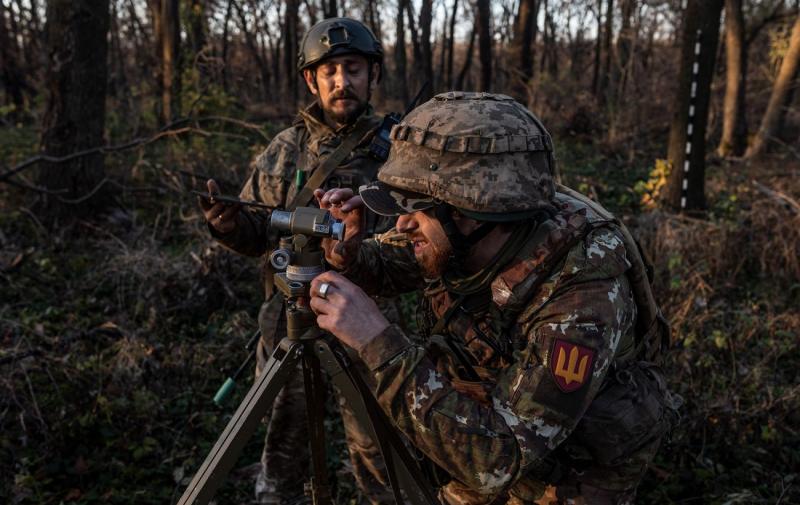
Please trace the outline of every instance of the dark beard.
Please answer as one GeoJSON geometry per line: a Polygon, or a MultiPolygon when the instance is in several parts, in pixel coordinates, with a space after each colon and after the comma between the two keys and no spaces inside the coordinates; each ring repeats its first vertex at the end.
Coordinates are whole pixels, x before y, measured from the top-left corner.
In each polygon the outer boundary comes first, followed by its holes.
{"type": "MultiPolygon", "coordinates": [[[[359,100],[358,105],[350,112],[340,113],[329,110],[325,110],[325,113],[338,124],[353,124],[366,109],[368,105],[368,102],[359,100]]],[[[348,98],[352,98],[357,99],[357,97],[348,94],[348,98]]]]}

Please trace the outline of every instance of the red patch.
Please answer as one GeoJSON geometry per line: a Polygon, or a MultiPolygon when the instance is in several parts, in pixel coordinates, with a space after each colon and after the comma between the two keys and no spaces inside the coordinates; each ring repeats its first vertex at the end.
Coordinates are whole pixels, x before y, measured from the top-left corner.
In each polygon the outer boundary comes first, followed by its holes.
{"type": "Polygon", "coordinates": [[[550,369],[556,383],[561,390],[566,393],[575,391],[585,384],[591,372],[595,351],[585,347],[556,339],[554,342],[552,353],[550,357],[550,369]]]}

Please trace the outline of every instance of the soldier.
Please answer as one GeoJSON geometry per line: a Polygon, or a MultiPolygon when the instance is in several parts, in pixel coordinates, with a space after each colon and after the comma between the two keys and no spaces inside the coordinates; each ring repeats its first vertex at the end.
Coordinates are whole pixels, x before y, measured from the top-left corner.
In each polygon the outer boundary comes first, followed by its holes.
{"type": "MultiPolygon", "coordinates": [[[[383,160],[371,153],[370,144],[382,120],[373,113],[370,97],[381,77],[383,50],[380,43],[366,26],[354,19],[332,18],[324,20],[311,27],[302,41],[298,65],[306,85],[317,100],[302,112],[291,127],[279,133],[254,163],[252,173],[240,193],[241,199],[254,200],[276,208],[303,206],[313,203],[313,188],[356,188],[374,178],[383,160]]],[[[255,485],[259,503],[294,503],[304,501],[303,484],[308,475],[309,457],[307,444],[308,432],[303,396],[302,374],[297,374],[277,397],[273,407],[262,459],[262,470],[255,485]]],[[[266,255],[277,246],[278,237],[269,233],[269,213],[251,208],[241,212],[239,206],[201,199],[200,203],[213,237],[227,247],[239,253],[254,256],[266,255]]],[[[385,487],[379,451],[359,428],[350,411],[343,407],[342,413],[355,476],[360,487],[374,504],[391,499],[385,487]]],[[[259,315],[260,339],[257,350],[257,377],[261,371],[275,346],[286,333],[281,296],[273,293],[272,278],[273,272],[265,261],[264,281],[266,298],[259,315]]],[[[373,214],[369,225],[375,232],[390,228],[394,219],[379,219],[373,214]]],[[[395,306],[384,302],[384,308],[390,318],[397,318],[395,306]]],[[[211,195],[219,192],[218,185],[211,179],[207,186],[211,195]]]]}
{"type": "Polygon", "coordinates": [[[441,501],[448,504],[632,504],[638,482],[676,416],[676,405],[655,362],[668,340],[668,327],[654,302],[642,255],[624,225],[599,205],[566,187],[554,185],[553,142],[539,120],[518,103],[503,95],[453,92],[438,95],[412,112],[391,133],[392,151],[376,182],[361,188],[359,198],[346,189],[315,193],[321,204],[346,221],[349,235],[343,243],[325,243],[327,260],[346,273],[325,272],[312,281],[312,303],[319,326],[356,351],[368,369],[374,394],[393,424],[451,480],[438,490],[441,501]],[[422,346],[382,316],[367,294],[395,293],[425,288],[417,319],[425,342],[422,346]],[[359,240],[361,205],[379,214],[399,216],[396,226],[407,238],[359,240]]]}

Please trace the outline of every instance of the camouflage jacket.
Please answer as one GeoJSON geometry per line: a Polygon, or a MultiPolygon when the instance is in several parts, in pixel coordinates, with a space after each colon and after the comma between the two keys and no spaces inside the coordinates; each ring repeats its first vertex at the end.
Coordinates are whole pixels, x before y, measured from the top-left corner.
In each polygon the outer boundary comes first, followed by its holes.
{"type": "MultiPolygon", "coordinates": [[[[635,461],[638,450],[664,433],[662,383],[639,392],[656,399],[643,411],[614,420],[615,411],[631,411],[618,403],[628,394],[615,387],[617,370],[636,360],[634,325],[638,313],[626,273],[630,266],[619,230],[576,200],[560,194],[558,215],[538,226],[517,255],[492,280],[490,309],[474,314],[456,310],[446,330],[468,356],[481,381],[464,380],[460,364],[433,335],[423,346],[392,325],[361,350],[361,358],[372,372],[375,396],[396,427],[454,480],[439,492],[444,503],[471,504],[500,503],[513,498],[515,503],[534,501],[563,472],[585,475],[603,488],[634,489],[641,476],[641,464],[628,472],[626,465],[635,461]],[[497,321],[503,313],[514,315],[511,321],[497,321]]],[[[411,248],[397,234],[365,241],[357,260],[345,274],[372,294],[408,292],[424,285],[411,248]]],[[[433,284],[425,292],[425,305],[439,318],[454,301],[442,286],[433,284]]]]}
{"type": "MultiPolygon", "coordinates": [[[[284,208],[292,201],[299,190],[297,183],[297,171],[305,172],[303,180],[307,180],[324,159],[333,152],[352,129],[354,125],[335,131],[323,121],[321,107],[316,102],[301,112],[293,125],[277,134],[266,149],[252,162],[252,170],[240,193],[241,199],[254,200],[276,208],[284,208]]],[[[326,180],[323,189],[338,187],[349,187],[357,191],[360,186],[375,179],[381,163],[369,154],[369,146],[375,131],[382,121],[370,108],[356,121],[367,121],[375,126],[326,180]]],[[[217,233],[212,229],[212,235],[225,246],[245,255],[260,256],[270,251],[277,242],[277,238],[269,234],[269,212],[250,207],[243,210],[241,225],[232,233],[225,235],[217,233]]],[[[386,222],[378,224],[377,231],[384,231],[389,227],[386,222]]]]}

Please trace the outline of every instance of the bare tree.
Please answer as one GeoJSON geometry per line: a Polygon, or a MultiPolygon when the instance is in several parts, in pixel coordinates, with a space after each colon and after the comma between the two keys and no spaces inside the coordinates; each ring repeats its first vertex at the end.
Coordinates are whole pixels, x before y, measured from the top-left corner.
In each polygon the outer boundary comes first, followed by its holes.
{"type": "Polygon", "coordinates": [[[745,40],[745,26],[742,8],[742,0],[725,0],[725,39],[726,61],[726,83],[724,103],[722,135],[718,150],[719,156],[736,156],[741,155],[746,147],[747,138],[747,128],[745,110],[747,63],[747,46],[745,40]]]}
{"type": "Polygon", "coordinates": [[[322,0],[323,10],[323,14],[325,18],[330,18],[338,16],[337,4],[336,0],[322,0]]]}
{"type": "MultiPolygon", "coordinates": [[[[107,36],[109,25],[109,0],[49,0],[47,5],[46,38],[48,50],[47,102],[42,125],[41,149],[45,154],[59,157],[103,144],[107,71],[107,36]]],[[[109,202],[95,191],[104,176],[104,164],[102,155],[98,153],[58,164],[52,163],[44,164],[38,178],[39,185],[59,194],[61,199],[46,198],[40,208],[42,214],[49,218],[68,217],[62,203],[63,199],[81,200],[76,215],[96,209],[109,202]]]]}
{"type": "Polygon", "coordinates": [[[511,50],[513,64],[517,66],[518,73],[513,79],[511,88],[515,91],[516,98],[527,102],[526,91],[528,82],[533,74],[534,53],[533,48],[536,39],[538,10],[540,3],[536,0],[520,0],[517,14],[514,24],[514,31],[511,50]]]}
{"type": "Polygon", "coordinates": [[[21,68],[18,48],[15,42],[18,35],[13,29],[13,12],[7,10],[4,4],[0,1],[0,77],[3,83],[6,95],[7,104],[13,104],[15,108],[14,117],[25,108],[25,102],[23,92],[28,86],[21,68]]]}
{"type": "Polygon", "coordinates": [[[745,157],[757,157],[764,153],[770,140],[778,134],[782,113],[789,106],[792,82],[797,74],[800,57],[800,14],[795,19],[789,42],[789,46],[783,60],[771,93],[767,109],[762,119],[760,127],[746,153],[745,157]]]}
{"type": "Polygon", "coordinates": [[[481,66],[481,79],[479,89],[482,91],[490,91],[492,84],[492,44],[491,21],[491,14],[490,5],[488,0],[476,0],[477,14],[477,21],[479,40],[479,55],[481,66]]]}
{"type": "Polygon", "coordinates": [[[458,75],[455,86],[456,90],[463,90],[466,78],[470,70],[472,62],[474,50],[475,41],[478,29],[477,24],[477,20],[473,20],[473,27],[465,54],[465,58],[461,69],[458,75]]]}
{"type": "Polygon", "coordinates": [[[449,25],[449,34],[447,38],[446,51],[447,55],[445,75],[444,81],[447,88],[452,88],[453,84],[453,67],[455,32],[455,22],[458,9],[458,0],[453,0],[449,25]]]}
{"type": "MultiPolygon", "coordinates": [[[[424,82],[430,83],[421,100],[426,100],[432,96],[432,89],[434,85],[433,72],[433,59],[431,41],[432,15],[432,0],[422,0],[419,21],[420,43],[421,54],[422,58],[421,62],[424,78],[424,82]]],[[[416,60],[414,64],[418,64],[416,60]]]]}
{"type": "Polygon", "coordinates": [[[407,74],[406,36],[405,31],[405,11],[408,0],[398,0],[396,26],[396,42],[394,50],[395,66],[396,76],[399,81],[400,97],[404,104],[409,103],[409,92],[406,78],[407,74]]]}
{"type": "Polygon", "coordinates": [[[695,211],[705,208],[704,184],[705,180],[705,137],[710,97],[710,91],[716,57],[723,0],[689,0],[684,16],[677,94],[674,104],[668,147],[668,160],[672,168],[661,202],[672,209],[684,211],[695,211]]]}
{"type": "Polygon", "coordinates": [[[298,34],[298,18],[299,0],[286,0],[286,6],[284,19],[283,36],[285,40],[284,51],[284,64],[285,80],[287,95],[291,100],[294,107],[298,100],[297,63],[297,54],[299,45],[298,34]]]}

